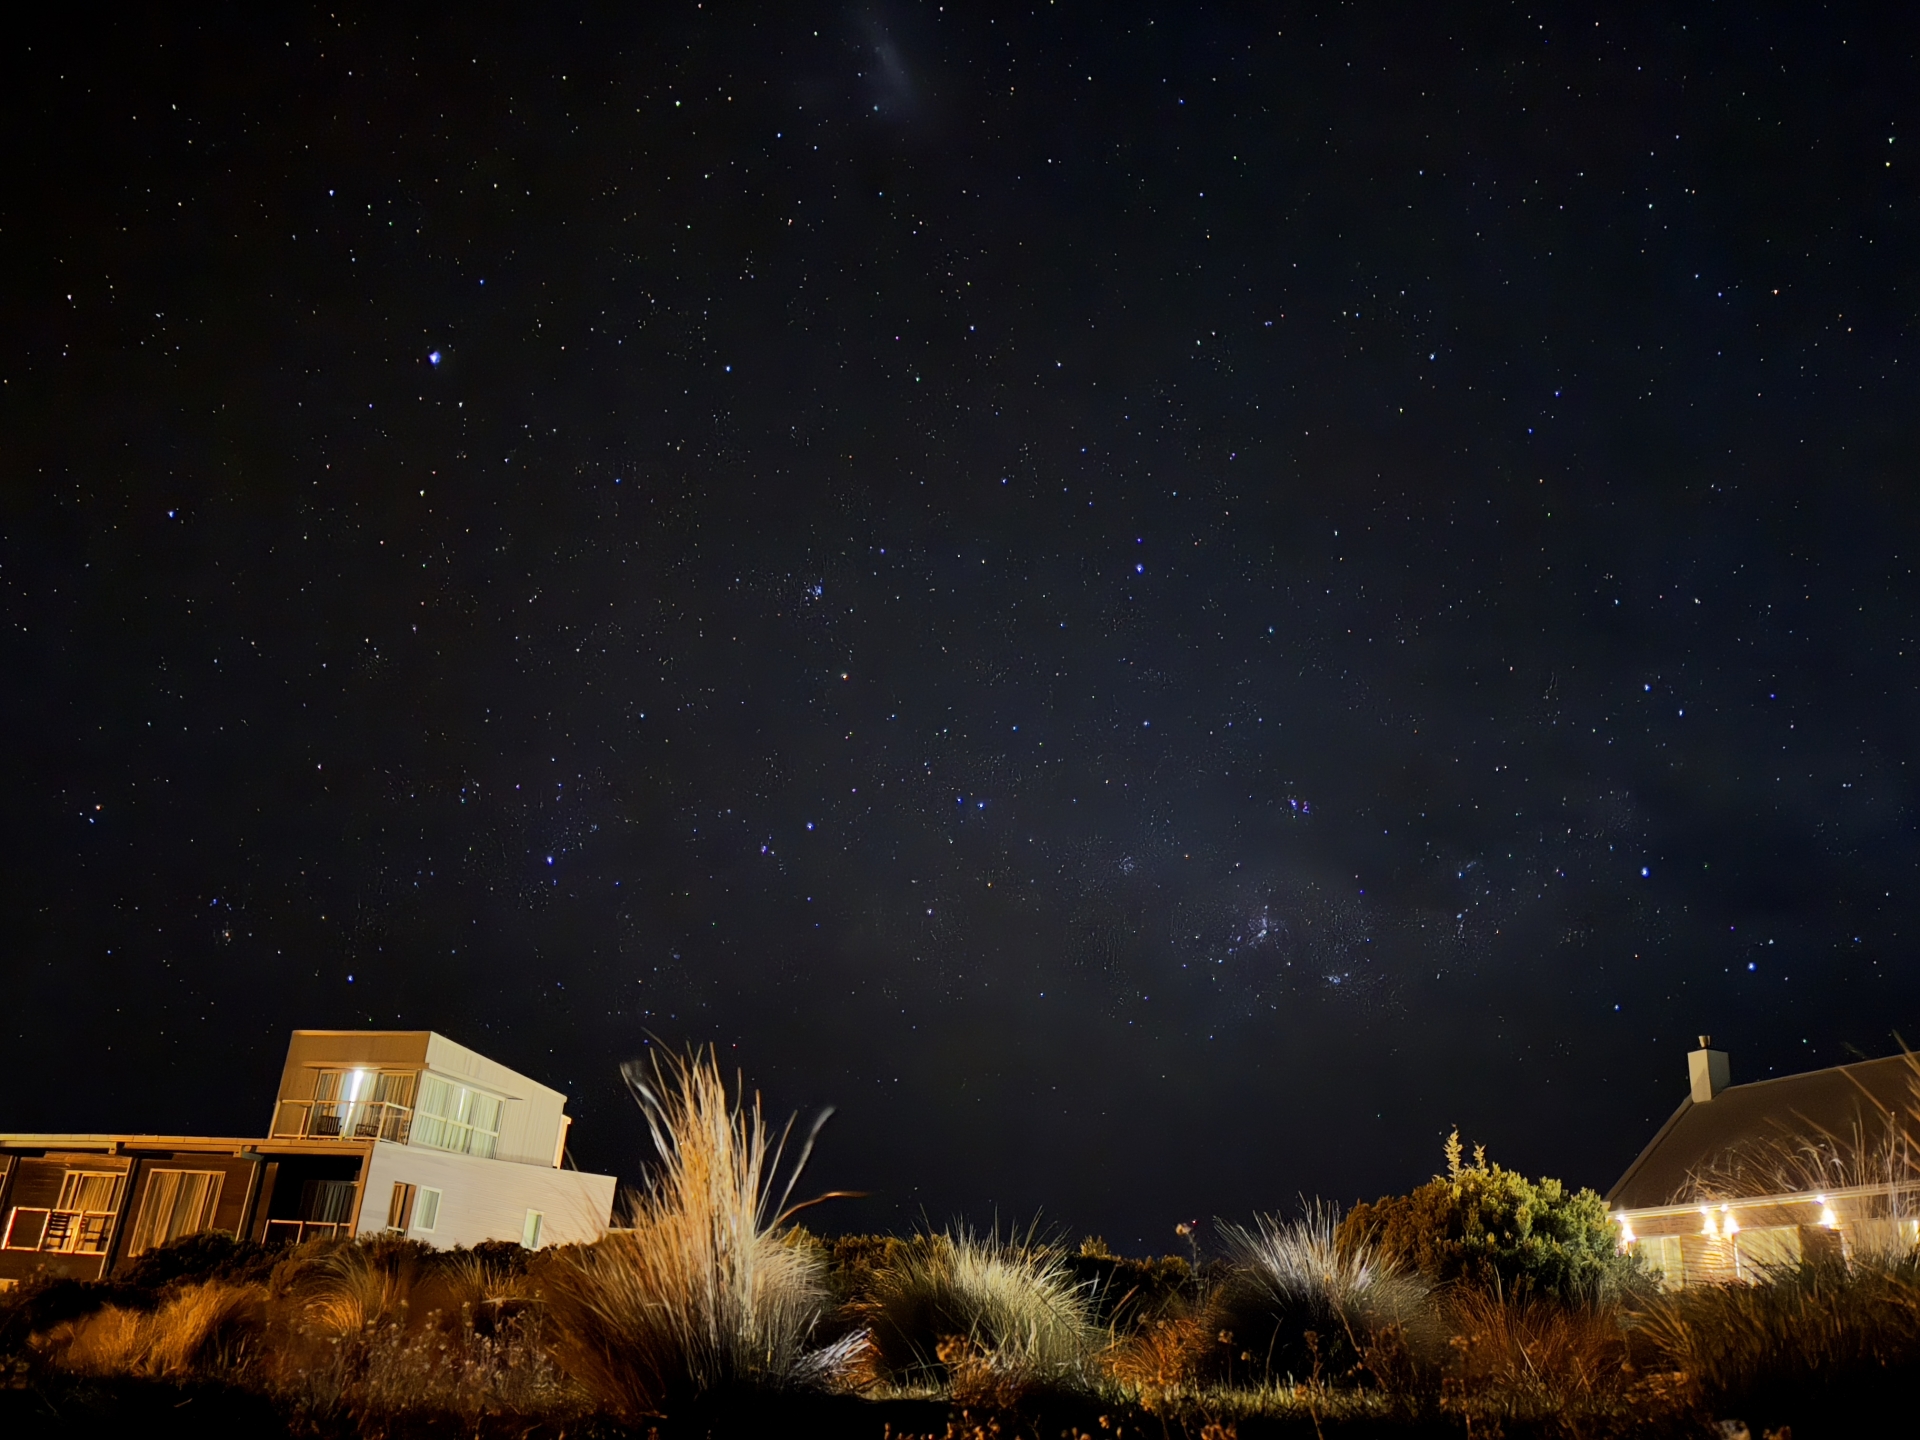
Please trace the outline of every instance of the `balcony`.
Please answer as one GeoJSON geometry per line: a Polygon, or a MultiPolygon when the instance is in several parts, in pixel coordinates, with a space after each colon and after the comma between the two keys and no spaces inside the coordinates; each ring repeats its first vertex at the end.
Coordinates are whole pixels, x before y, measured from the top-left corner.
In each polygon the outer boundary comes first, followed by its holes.
{"type": "Polygon", "coordinates": [[[271,1138],[339,1140],[382,1140],[407,1144],[412,1122],[413,1108],[385,1101],[359,1100],[282,1100],[276,1115],[271,1138]]]}
{"type": "Polygon", "coordinates": [[[106,1252],[115,1213],[108,1211],[71,1210],[33,1207],[15,1207],[9,1216],[4,1240],[0,1240],[0,1248],[62,1254],[100,1255],[106,1252]]]}

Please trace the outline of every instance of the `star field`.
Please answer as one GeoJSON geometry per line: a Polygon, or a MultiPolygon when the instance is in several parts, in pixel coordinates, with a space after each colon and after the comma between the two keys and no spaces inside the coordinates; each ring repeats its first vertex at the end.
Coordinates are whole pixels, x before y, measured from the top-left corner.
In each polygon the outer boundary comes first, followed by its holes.
{"type": "Polygon", "coordinates": [[[4,63],[19,164],[0,198],[0,717],[6,741],[6,1128],[251,1131],[291,1027],[433,1027],[571,1093],[579,1163],[636,1178],[645,1138],[616,1068],[646,1043],[716,1043],[779,1108],[835,1104],[814,1178],[874,1193],[821,1223],[856,1228],[1000,1213],[1163,1246],[1175,1218],[1370,1195],[1425,1179],[1454,1124],[1504,1162],[1605,1188],[1675,1104],[1692,1036],[1711,1031],[1746,1080],[1885,1051],[1916,1012],[1914,324],[1911,25],[1803,11],[1084,7],[707,7],[691,4],[500,17],[137,17],[31,34],[4,63]]]}

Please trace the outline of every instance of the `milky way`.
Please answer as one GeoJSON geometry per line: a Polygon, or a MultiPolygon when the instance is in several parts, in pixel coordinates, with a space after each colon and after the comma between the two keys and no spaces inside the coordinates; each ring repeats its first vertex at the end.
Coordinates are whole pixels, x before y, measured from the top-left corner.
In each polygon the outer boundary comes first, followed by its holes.
{"type": "Polygon", "coordinates": [[[1677,1100],[1691,1037],[1711,1030],[1745,1079],[1883,1051],[1914,1014],[1914,580],[1911,47],[1825,17],[1180,12],[880,5],[405,22],[386,16],[38,33],[5,63],[20,177],[1,201],[4,685],[9,1128],[250,1131],[293,1026],[434,1027],[571,1093],[580,1163],[635,1174],[645,1140],[617,1067],[648,1044],[713,1043],[780,1107],[838,1106],[816,1161],[821,1185],[872,1191],[823,1225],[1043,1217],[1129,1245],[1167,1245],[1174,1220],[1375,1194],[1428,1176],[1453,1125],[1509,1163],[1605,1187],[1677,1100]]]}

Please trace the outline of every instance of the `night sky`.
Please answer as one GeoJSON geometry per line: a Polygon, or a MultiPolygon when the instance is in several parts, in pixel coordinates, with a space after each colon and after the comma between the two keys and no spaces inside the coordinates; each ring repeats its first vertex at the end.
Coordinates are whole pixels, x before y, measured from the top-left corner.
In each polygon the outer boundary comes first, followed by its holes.
{"type": "Polygon", "coordinates": [[[1506,1164],[1605,1189],[1685,1092],[1685,1051],[1709,1031],[1748,1080],[1920,1041],[1920,578],[1920,206],[1913,165],[1917,14],[1779,4],[1660,7],[675,4],[598,9],[87,15],[12,34],[0,79],[7,156],[0,196],[0,1129],[260,1134],[292,1027],[433,1028],[571,1093],[578,1164],[638,1178],[645,1133],[616,1067],[653,1044],[715,1043],[780,1112],[836,1105],[809,1183],[874,1192],[814,1215],[826,1229],[1013,1220],[1171,1249],[1175,1221],[1371,1196],[1425,1180],[1454,1124],[1506,1164]]]}

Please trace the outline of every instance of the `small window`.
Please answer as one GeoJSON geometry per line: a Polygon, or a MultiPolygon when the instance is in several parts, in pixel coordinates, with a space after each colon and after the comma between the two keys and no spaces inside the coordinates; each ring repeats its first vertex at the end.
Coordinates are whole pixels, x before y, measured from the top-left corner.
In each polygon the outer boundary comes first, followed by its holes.
{"type": "Polygon", "coordinates": [[[417,1186],[402,1182],[397,1182],[392,1186],[387,1229],[406,1233],[412,1221],[417,1197],[417,1186]]]}
{"type": "Polygon", "coordinates": [[[420,1187],[414,1207],[412,1229],[414,1233],[431,1233],[435,1230],[442,1191],[433,1188],[420,1187]]]}
{"type": "Polygon", "coordinates": [[[539,1248],[543,1229],[544,1215],[540,1211],[529,1209],[526,1214],[521,1241],[523,1247],[530,1250],[539,1248]]]}

